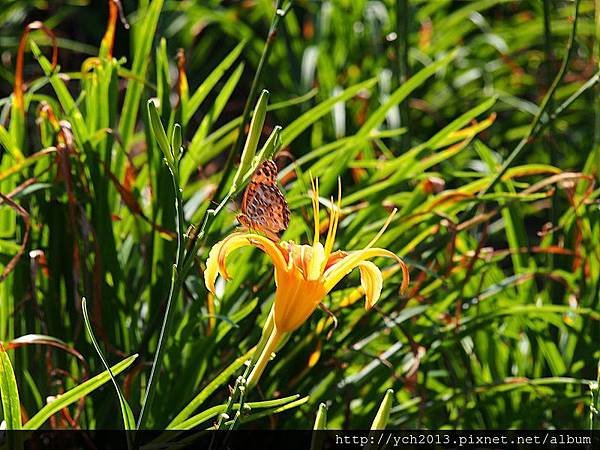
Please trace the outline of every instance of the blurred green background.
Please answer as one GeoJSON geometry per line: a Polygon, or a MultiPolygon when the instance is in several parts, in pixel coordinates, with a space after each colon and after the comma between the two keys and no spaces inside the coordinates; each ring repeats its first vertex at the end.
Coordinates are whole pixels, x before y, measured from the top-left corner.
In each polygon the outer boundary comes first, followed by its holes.
{"type": "MultiPolygon", "coordinates": [[[[340,323],[328,339],[331,322],[321,310],[291,336],[248,399],[254,401],[300,394],[301,401],[281,413],[274,408],[243,427],[311,428],[320,402],[327,404],[329,428],[368,428],[388,387],[395,390],[388,428],[598,428],[598,362],[600,358],[600,211],[596,184],[600,162],[600,109],[599,88],[600,20],[596,1],[555,1],[296,0],[281,21],[257,85],[271,94],[262,143],[277,124],[282,126],[282,155],[277,160],[292,219],[284,239],[311,241],[310,175],[320,178],[324,200],[335,193],[338,175],[343,185],[343,209],[336,249],[360,249],[372,238],[394,206],[400,211],[378,244],[399,254],[411,267],[409,292],[400,295],[401,275],[389,261],[378,261],[386,274],[382,298],[374,310],[365,313],[356,272],[325,301],[340,323]],[[478,197],[517,146],[521,148],[502,180],[478,197]]],[[[0,0],[0,191],[23,209],[0,203],[0,292],[0,335],[14,366],[24,420],[34,415],[50,397],[62,393],[104,369],[85,332],[80,299],[86,295],[94,332],[110,364],[138,352],[140,357],[117,381],[136,415],[156,347],[175,254],[173,188],[148,124],[146,100],[157,97],[164,126],[182,123],[185,153],[182,162],[185,226],[198,223],[218,199],[212,198],[238,133],[238,128],[256,74],[276,5],[270,0],[224,1],[122,1],[129,31],[117,20],[112,57],[99,49],[109,20],[108,1],[0,0]],[[57,39],[59,72],[29,51],[24,52],[24,109],[15,109],[17,50],[26,23],[41,20],[57,39]]],[[[258,251],[242,250],[228,262],[233,278],[214,299],[205,290],[202,273],[210,247],[235,229],[238,207],[233,201],[208,231],[177,303],[148,426],[163,427],[206,385],[257,342],[274,294],[271,265],[258,251]]],[[[43,424],[47,427],[115,428],[122,426],[113,386],[106,384],[43,424]]],[[[229,393],[225,381],[204,401],[202,409],[225,402],[229,393]]],[[[38,30],[28,35],[50,60],[52,39],[38,30]]]]}

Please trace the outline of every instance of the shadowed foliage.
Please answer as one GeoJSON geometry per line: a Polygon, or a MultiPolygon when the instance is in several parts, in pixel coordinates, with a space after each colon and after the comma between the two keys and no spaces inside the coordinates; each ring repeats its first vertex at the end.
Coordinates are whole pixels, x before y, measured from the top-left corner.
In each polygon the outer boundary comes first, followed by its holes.
{"type": "Polygon", "coordinates": [[[600,162],[600,6],[597,1],[413,0],[231,1],[115,0],[3,1],[0,13],[0,389],[7,428],[162,428],[222,427],[331,428],[599,428],[600,292],[600,211],[598,177],[600,162]],[[232,280],[217,280],[214,295],[205,286],[203,275],[210,249],[236,229],[243,190],[259,160],[273,158],[278,165],[280,186],[292,213],[283,239],[301,244],[313,243],[312,181],[319,178],[322,242],[330,227],[325,209],[343,188],[334,251],[364,249],[397,207],[397,212],[376,245],[399,255],[410,268],[410,285],[402,294],[402,267],[392,259],[374,259],[384,276],[381,297],[368,314],[362,306],[365,295],[357,269],[344,279],[305,322],[285,339],[254,389],[244,389],[254,346],[264,349],[275,291],[271,260],[254,247],[240,249],[226,262],[232,280]]]}

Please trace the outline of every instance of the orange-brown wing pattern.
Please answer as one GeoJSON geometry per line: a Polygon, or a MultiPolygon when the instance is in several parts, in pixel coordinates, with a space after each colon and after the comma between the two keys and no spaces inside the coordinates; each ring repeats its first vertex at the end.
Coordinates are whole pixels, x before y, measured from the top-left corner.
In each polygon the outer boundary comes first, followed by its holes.
{"type": "Polygon", "coordinates": [[[268,235],[277,235],[286,229],[289,223],[290,212],[286,201],[276,182],[278,172],[276,164],[270,160],[266,160],[259,165],[252,177],[245,191],[242,203],[242,213],[238,217],[238,221],[243,225],[256,230],[261,231],[268,235]]]}

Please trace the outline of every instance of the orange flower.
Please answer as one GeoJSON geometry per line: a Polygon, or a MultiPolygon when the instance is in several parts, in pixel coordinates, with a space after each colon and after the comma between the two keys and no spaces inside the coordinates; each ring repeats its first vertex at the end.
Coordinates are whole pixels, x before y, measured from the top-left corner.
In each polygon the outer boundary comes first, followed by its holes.
{"type": "Polygon", "coordinates": [[[276,291],[272,317],[273,325],[268,341],[248,380],[250,386],[256,383],[277,345],[285,334],[294,331],[306,321],[329,292],[347,275],[356,268],[360,269],[361,284],[365,292],[365,309],[370,309],[379,299],[383,283],[383,279],[380,269],[369,260],[376,257],[386,257],[394,259],[399,263],[403,273],[402,292],[407,287],[409,280],[408,270],[404,262],[390,250],[372,247],[388,226],[396,211],[392,212],[380,231],[364,249],[356,251],[332,251],[340,216],[341,186],[339,190],[337,205],[331,200],[328,232],[324,245],[319,242],[320,221],[319,216],[319,196],[318,183],[312,183],[312,197],[315,231],[312,245],[300,245],[290,241],[275,242],[261,235],[247,232],[235,232],[216,244],[210,251],[204,276],[206,287],[214,294],[217,275],[221,274],[225,279],[230,279],[226,267],[226,257],[236,249],[246,246],[254,246],[265,252],[274,264],[276,291]]]}

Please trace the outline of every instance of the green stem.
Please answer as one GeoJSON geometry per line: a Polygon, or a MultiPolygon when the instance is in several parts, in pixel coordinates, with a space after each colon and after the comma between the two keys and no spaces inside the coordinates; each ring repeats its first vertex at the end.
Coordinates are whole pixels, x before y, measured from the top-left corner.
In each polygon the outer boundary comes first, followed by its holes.
{"type": "MultiPolygon", "coordinates": [[[[550,85],[552,78],[552,68],[553,64],[552,45],[551,16],[551,4],[550,0],[543,0],[544,32],[544,41],[547,85],[550,85]]],[[[554,139],[554,121],[549,121],[548,130],[546,137],[550,153],[550,164],[556,167],[558,160],[557,149],[557,145],[554,139]]],[[[558,213],[557,196],[553,195],[551,199],[551,205],[550,220],[553,225],[556,225],[558,220],[558,213]]],[[[557,284],[550,284],[550,294],[551,298],[557,298],[557,284]]],[[[554,267],[554,256],[551,252],[546,259],[550,267],[554,267]]],[[[551,98],[548,103],[550,109],[554,109],[554,102],[551,98]]],[[[555,234],[550,234],[551,239],[555,238],[555,234]]]]}
{"type": "MultiPolygon", "coordinates": [[[[217,199],[221,197],[233,167],[233,159],[236,154],[240,153],[241,147],[244,140],[244,131],[249,120],[250,116],[250,108],[258,94],[260,77],[265,63],[268,59],[271,49],[281,18],[283,18],[292,5],[292,1],[288,2],[283,10],[279,8],[282,0],[278,0],[276,6],[276,10],[272,19],[268,37],[266,41],[260,61],[252,83],[250,92],[245,105],[243,115],[238,130],[238,135],[235,145],[229,153],[225,164],[223,168],[223,174],[218,185],[213,198],[217,199]]],[[[235,193],[230,192],[221,200],[217,208],[208,210],[205,214],[197,233],[191,238],[189,249],[184,258],[182,266],[178,276],[184,279],[191,268],[202,239],[218,213],[223,209],[229,200],[235,193]]]]}
{"type": "Polygon", "coordinates": [[[241,385],[238,389],[239,393],[239,407],[234,416],[234,418],[229,425],[229,430],[234,430],[239,422],[239,420],[242,413],[243,415],[245,401],[246,387],[241,385]]]}
{"type": "Polygon", "coordinates": [[[252,371],[248,379],[248,389],[253,388],[259,380],[267,364],[270,360],[272,354],[275,350],[280,341],[283,336],[275,327],[273,330],[252,371]]]}
{"type": "Polygon", "coordinates": [[[551,21],[550,0],[544,0],[543,3],[544,25],[544,43],[546,63],[546,73],[547,81],[550,85],[552,78],[552,64],[553,60],[552,53],[552,40],[551,21]]]}
{"type": "Polygon", "coordinates": [[[504,162],[501,168],[496,174],[488,186],[479,193],[479,198],[483,197],[491,189],[495,186],[515,160],[521,153],[525,147],[540,131],[541,120],[555,92],[563,78],[572,54],[578,21],[580,0],[575,0],[575,7],[573,23],[566,49],[566,53],[559,71],[546,95],[543,100],[537,113],[529,128],[528,132],[517,145],[504,162]]]}
{"type": "MultiPolygon", "coordinates": [[[[544,0],[543,3],[544,29],[544,41],[546,73],[547,82],[549,86],[552,79],[552,67],[553,63],[552,46],[551,15],[551,4],[550,0],[544,0]]],[[[548,139],[550,144],[550,161],[551,165],[556,165],[558,159],[555,144],[552,139],[553,138],[554,130],[553,122],[549,123],[548,139]]],[[[556,197],[553,197],[553,223],[555,223],[556,217],[556,208],[555,201],[556,197]]],[[[553,110],[554,107],[554,101],[551,97],[548,102],[548,107],[553,110]]]]}
{"type": "MultiPolygon", "coordinates": [[[[409,9],[408,0],[397,0],[396,9],[397,45],[397,85],[398,87],[405,83],[409,77],[408,62],[409,41],[408,37],[409,9]]],[[[405,151],[409,148],[410,136],[408,98],[404,98],[399,105],[400,117],[402,126],[407,128],[407,132],[403,134],[401,138],[402,142],[402,150],[405,151]]]]}
{"type": "Polygon", "coordinates": [[[266,60],[268,60],[281,18],[284,17],[291,6],[292,2],[287,3],[285,10],[280,9],[281,0],[277,0],[275,12],[272,19],[269,31],[257,69],[251,85],[250,92],[247,98],[238,132],[237,138],[234,146],[228,154],[223,170],[223,174],[218,185],[213,197],[215,200],[221,197],[233,166],[234,156],[240,153],[244,141],[245,129],[250,119],[251,107],[255,104],[255,100],[258,94],[260,80],[266,60]]]}
{"type": "Polygon", "coordinates": [[[595,425],[597,424],[596,418],[600,416],[600,358],[597,365],[597,375],[595,387],[595,394],[592,389],[592,398],[593,400],[590,406],[590,429],[593,430],[600,429],[600,426],[595,425]]]}
{"type": "Polygon", "coordinates": [[[256,347],[251,359],[250,363],[249,368],[253,368],[257,362],[260,354],[262,353],[264,348],[267,344],[268,340],[272,333],[274,328],[274,303],[273,305],[263,327],[261,337],[256,347]]]}
{"type": "Polygon", "coordinates": [[[223,425],[224,421],[230,419],[229,415],[233,409],[234,401],[235,397],[239,394],[241,386],[245,384],[245,379],[242,375],[236,379],[234,387],[229,397],[227,402],[225,411],[222,413],[220,415],[216,425],[216,429],[221,429],[223,425]]]}
{"type": "MultiPolygon", "coordinates": [[[[596,87],[594,90],[594,135],[592,151],[587,160],[584,171],[587,173],[591,173],[596,172],[596,178],[600,180],[600,87],[596,87]]],[[[595,0],[595,43],[593,53],[595,62],[597,61],[600,69],[600,0],[595,0]]]]}
{"type": "Polygon", "coordinates": [[[273,317],[274,311],[274,307],[272,307],[263,328],[260,340],[256,346],[252,357],[242,376],[237,379],[231,394],[228,400],[227,407],[224,414],[220,416],[215,429],[222,429],[226,422],[225,421],[231,412],[235,398],[239,395],[239,404],[241,405],[232,421],[230,421],[230,429],[234,429],[239,420],[239,415],[241,414],[247,388],[247,382],[249,373],[256,365],[259,355],[261,355],[271,336],[274,326],[273,317]]]}
{"type": "Polygon", "coordinates": [[[180,278],[185,279],[191,268],[196,254],[199,248],[202,239],[212,224],[212,223],[221,210],[225,207],[232,195],[233,194],[227,194],[215,209],[210,209],[205,213],[201,224],[199,227],[198,232],[194,234],[191,240],[189,250],[184,257],[181,269],[178,274],[180,278]]]}
{"type": "Polygon", "coordinates": [[[184,248],[183,243],[184,227],[183,206],[182,193],[179,184],[179,172],[177,168],[169,167],[175,193],[176,224],[177,232],[177,246],[176,261],[173,267],[170,286],[164,316],[150,375],[146,389],[137,425],[138,430],[145,424],[150,410],[156,394],[156,379],[162,367],[163,361],[164,344],[170,333],[172,325],[172,305],[176,303],[183,279],[179,272],[184,260],[184,248]]]}

